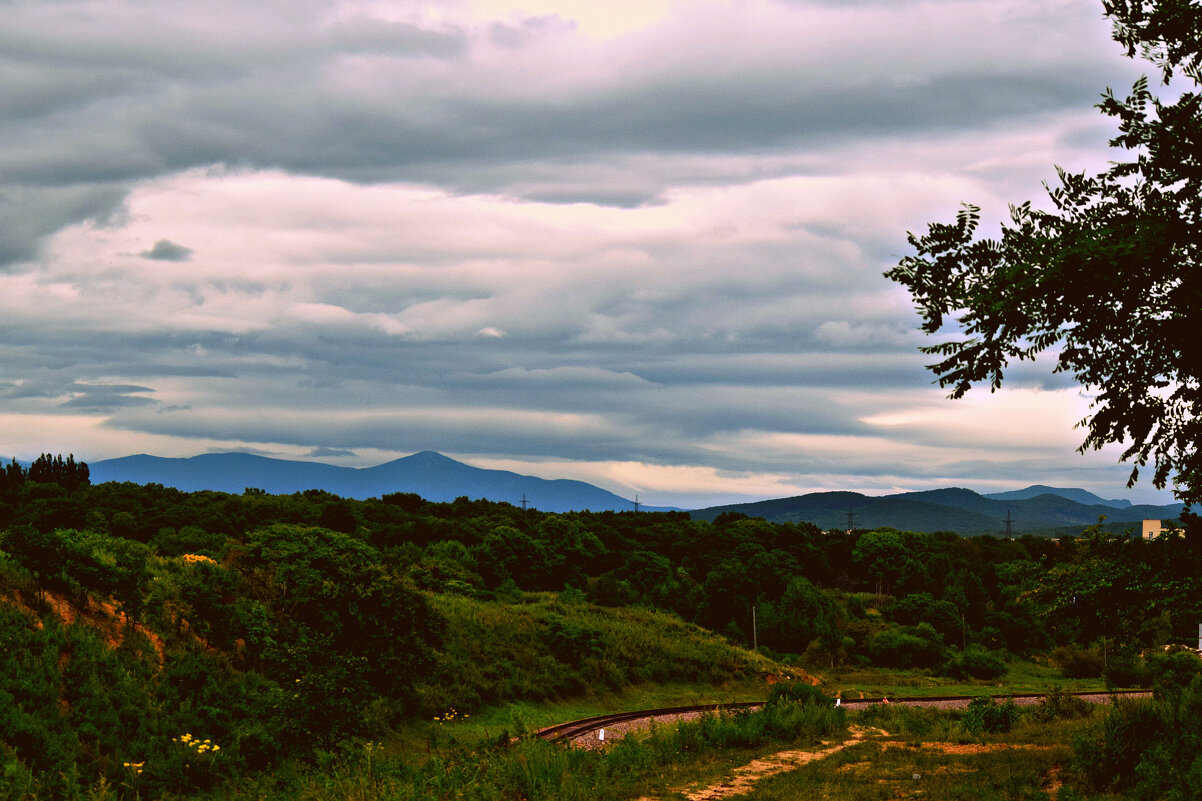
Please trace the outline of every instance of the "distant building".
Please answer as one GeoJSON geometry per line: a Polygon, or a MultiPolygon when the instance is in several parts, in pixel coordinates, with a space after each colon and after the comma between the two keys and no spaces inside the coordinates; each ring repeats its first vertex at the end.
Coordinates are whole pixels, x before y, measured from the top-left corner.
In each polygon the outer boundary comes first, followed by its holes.
{"type": "Polygon", "coordinates": [[[1158,537],[1163,531],[1162,520],[1147,519],[1142,520],[1142,539],[1149,540],[1158,537]]]}

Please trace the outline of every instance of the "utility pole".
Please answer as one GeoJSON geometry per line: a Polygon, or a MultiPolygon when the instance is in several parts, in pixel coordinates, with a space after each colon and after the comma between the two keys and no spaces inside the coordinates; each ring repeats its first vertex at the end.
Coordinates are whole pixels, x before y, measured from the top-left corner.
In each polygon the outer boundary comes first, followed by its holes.
{"type": "Polygon", "coordinates": [[[753,650],[758,651],[758,635],[756,619],[756,611],[754,603],[752,606],[753,628],[753,650]]]}

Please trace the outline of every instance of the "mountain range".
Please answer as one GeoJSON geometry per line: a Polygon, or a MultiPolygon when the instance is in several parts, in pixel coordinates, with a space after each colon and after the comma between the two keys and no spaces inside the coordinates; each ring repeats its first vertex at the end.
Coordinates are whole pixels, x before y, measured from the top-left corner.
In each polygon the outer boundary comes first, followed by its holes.
{"type": "MultiPolygon", "coordinates": [[[[92,483],[113,482],[156,483],[186,491],[210,490],[240,494],[249,486],[274,494],[289,494],[310,489],[321,489],[346,498],[363,499],[396,492],[415,493],[432,502],[448,502],[460,497],[523,504],[548,512],[634,510],[635,502],[585,482],[565,479],[551,480],[506,471],[476,468],[432,451],[425,451],[372,467],[350,468],[315,462],[283,460],[243,453],[214,453],[185,458],[165,458],[142,454],[88,463],[92,483]]],[[[671,511],[666,507],[639,507],[651,511],[671,511]]]]}
{"type": "Polygon", "coordinates": [[[1035,485],[1023,490],[985,495],[964,488],[949,488],[876,497],[853,492],[827,492],[756,502],[713,507],[690,512],[694,519],[712,520],[724,512],[736,512],[777,522],[810,522],[824,529],[847,528],[850,514],[852,528],[890,527],[919,532],[953,531],[963,535],[1005,533],[1008,519],[1012,534],[1034,533],[1051,534],[1095,524],[1104,515],[1109,529],[1137,527],[1143,519],[1175,520],[1181,513],[1183,505],[1134,505],[1127,501],[1103,499],[1082,489],[1035,485]]]}
{"type": "MultiPolygon", "coordinates": [[[[243,453],[214,453],[185,458],[162,458],[143,454],[89,463],[92,482],[157,483],[187,491],[210,490],[241,494],[249,486],[275,494],[286,494],[319,488],[346,498],[363,499],[398,492],[415,493],[433,502],[448,502],[460,497],[523,504],[548,512],[584,511],[627,511],[635,509],[635,502],[580,480],[552,480],[510,472],[473,467],[433,451],[425,451],[370,468],[349,468],[314,462],[283,460],[243,453]]],[[[1104,515],[1111,526],[1136,524],[1145,519],[1172,520],[1179,516],[1183,505],[1134,505],[1124,500],[1107,500],[1082,489],[1034,485],[1022,490],[984,495],[968,489],[950,488],[873,497],[854,492],[821,492],[792,497],[712,507],[689,512],[694,519],[711,521],[724,512],[736,512],[777,522],[810,522],[824,529],[847,528],[850,513],[854,528],[892,527],[912,531],[954,531],[961,534],[1004,534],[1008,517],[1012,533],[1055,533],[1091,525],[1104,515]]],[[[638,506],[645,511],[677,511],[672,507],[638,506]]]]}

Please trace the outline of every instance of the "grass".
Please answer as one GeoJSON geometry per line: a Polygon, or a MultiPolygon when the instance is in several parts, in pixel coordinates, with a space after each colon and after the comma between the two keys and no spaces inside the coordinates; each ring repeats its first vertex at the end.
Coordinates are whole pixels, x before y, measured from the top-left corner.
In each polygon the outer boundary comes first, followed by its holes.
{"type": "Polygon", "coordinates": [[[612,712],[702,704],[765,700],[769,688],[761,678],[749,678],[723,685],[676,683],[664,685],[644,684],[615,689],[602,688],[585,695],[545,701],[520,701],[513,704],[485,707],[475,712],[457,711],[453,720],[440,722],[431,718],[405,723],[384,743],[386,753],[392,756],[403,756],[407,761],[420,764],[435,754],[461,748],[478,749],[500,740],[532,732],[547,726],[612,712]]]}
{"type": "MultiPolygon", "coordinates": [[[[1042,723],[1026,716],[1010,733],[970,736],[956,723],[956,715],[932,710],[912,710],[896,707],[850,714],[849,720],[884,727],[893,736],[882,742],[873,741],[857,744],[824,760],[761,781],[750,794],[740,797],[752,801],[781,801],[785,799],[820,798],[830,801],[882,801],[901,798],[920,798],[926,801],[1029,801],[1049,799],[1049,791],[1069,779],[1070,744],[1077,733],[1094,724],[1099,715],[1096,711],[1090,719],[1042,723]]],[[[1068,786],[1058,797],[1100,801],[1111,797],[1103,794],[1083,794],[1068,786]]]]}
{"type": "Polygon", "coordinates": [[[660,795],[686,783],[716,781],[750,758],[786,747],[817,744],[820,739],[841,736],[846,712],[828,706],[790,702],[760,712],[712,715],[695,722],[660,726],[642,736],[628,737],[599,752],[570,748],[529,738],[512,745],[470,747],[463,744],[435,751],[422,765],[412,764],[399,757],[387,756],[370,744],[327,757],[321,764],[288,776],[264,777],[222,790],[228,799],[338,799],[342,801],[445,799],[496,801],[519,798],[535,801],[617,801],[647,794],[660,795]]]}
{"type": "MultiPolygon", "coordinates": [[[[881,739],[850,743],[841,752],[759,781],[741,799],[768,801],[802,798],[843,800],[917,798],[929,801],[1045,801],[1050,783],[1068,777],[1069,746],[1075,735],[1100,721],[1100,706],[1087,718],[1057,719],[1042,724],[1031,711],[1023,711],[1010,733],[969,733],[957,711],[879,705],[853,712],[819,704],[788,702],[765,712],[713,715],[699,722],[660,726],[643,735],[628,737],[598,752],[568,748],[531,738],[501,745],[494,726],[508,726],[515,718],[530,722],[527,728],[601,711],[673,704],[716,693],[740,694],[758,689],[752,684],[713,687],[679,684],[601,692],[586,698],[500,707],[441,723],[422,722],[406,734],[412,743],[357,743],[320,756],[314,764],[292,763],[272,776],[258,776],[222,787],[220,797],[233,801],[298,799],[302,801],[417,801],[421,799],[462,799],[466,801],[617,801],[645,796],[671,801],[684,799],[684,790],[717,784],[754,759],[788,750],[819,750],[846,739],[845,723],[881,728],[889,734],[881,739]]],[[[1104,801],[1105,795],[1083,795],[1066,786],[1060,801],[1104,801]]],[[[115,798],[96,790],[89,798],[115,798]]]]}
{"type": "Polygon", "coordinates": [[[1007,674],[991,681],[966,681],[931,675],[924,671],[893,671],[871,668],[848,668],[823,673],[823,685],[828,693],[841,690],[845,698],[857,698],[861,692],[867,698],[896,697],[900,698],[929,695],[974,695],[989,694],[998,695],[1044,693],[1056,687],[1070,692],[1083,691],[1106,691],[1103,679],[1064,679],[1058,668],[1046,662],[1015,660],[1010,663],[1007,674]]]}
{"type": "MultiPolygon", "coordinates": [[[[349,750],[297,775],[228,789],[227,798],[363,801],[413,801],[438,798],[489,801],[521,798],[530,801],[614,801],[645,796],[671,801],[684,798],[684,792],[728,780],[734,770],[757,758],[791,749],[819,750],[845,738],[844,722],[882,728],[889,736],[848,744],[845,749],[797,768],[759,780],[740,799],[767,801],[804,798],[850,801],[919,798],[928,801],[1044,801],[1053,785],[1068,778],[1069,743],[1083,728],[1095,725],[1099,716],[1042,723],[1025,713],[1009,733],[971,734],[961,725],[959,712],[880,706],[851,714],[822,705],[791,703],[776,711],[711,716],[699,722],[659,727],[646,734],[627,738],[599,752],[573,749],[528,739],[509,747],[461,744],[436,750],[423,765],[383,755],[369,746],[349,750]]],[[[1108,796],[1083,794],[1067,786],[1059,798],[1080,801],[1103,801],[1108,796]]]]}
{"type": "Polygon", "coordinates": [[[884,747],[876,743],[862,743],[827,759],[807,765],[798,770],[763,779],[745,798],[766,801],[803,798],[821,798],[833,801],[885,801],[905,797],[920,797],[926,801],[1022,801],[1047,798],[1047,788],[1068,756],[1068,748],[1064,746],[1035,749],[1012,749],[974,753],[949,754],[937,749],[900,746],[884,747]]]}
{"type": "Polygon", "coordinates": [[[422,716],[432,718],[452,708],[471,713],[523,703],[541,704],[574,698],[602,697],[635,686],[692,684],[705,688],[743,684],[782,669],[775,661],[735,645],[671,614],[639,608],[606,608],[578,600],[570,603],[553,594],[526,593],[518,603],[504,603],[449,594],[433,595],[429,601],[446,623],[446,637],[433,670],[416,684],[422,716]]]}

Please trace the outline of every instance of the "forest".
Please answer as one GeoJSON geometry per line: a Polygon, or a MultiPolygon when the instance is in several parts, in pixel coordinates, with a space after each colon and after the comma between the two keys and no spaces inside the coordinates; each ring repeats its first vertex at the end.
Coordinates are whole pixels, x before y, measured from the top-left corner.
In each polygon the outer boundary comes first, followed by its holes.
{"type": "MultiPolygon", "coordinates": [[[[1003,539],[893,530],[822,531],[809,524],[777,524],[732,513],[704,523],[682,513],[550,513],[464,498],[442,504],[399,493],[357,502],[315,490],[295,494],[183,492],[160,485],[90,484],[86,464],[45,454],[27,468],[12,461],[0,474],[0,798],[73,797],[102,785],[123,798],[207,792],[317,764],[343,747],[386,739],[409,721],[456,717],[517,702],[567,698],[607,689],[678,682],[721,685],[794,666],[822,677],[864,665],[979,683],[999,680],[1015,660],[1044,660],[1068,677],[1100,677],[1112,687],[1148,686],[1156,678],[1151,655],[1195,639],[1202,616],[1202,541],[1194,518],[1153,541],[1087,529],[1077,537],[1003,539]]],[[[1171,736],[1195,738],[1181,745],[1202,742],[1196,718],[1171,736]]],[[[1202,704],[1202,679],[1197,679],[1189,703],[1202,704]]],[[[1188,665],[1176,684],[1191,687],[1188,665]]]]}

